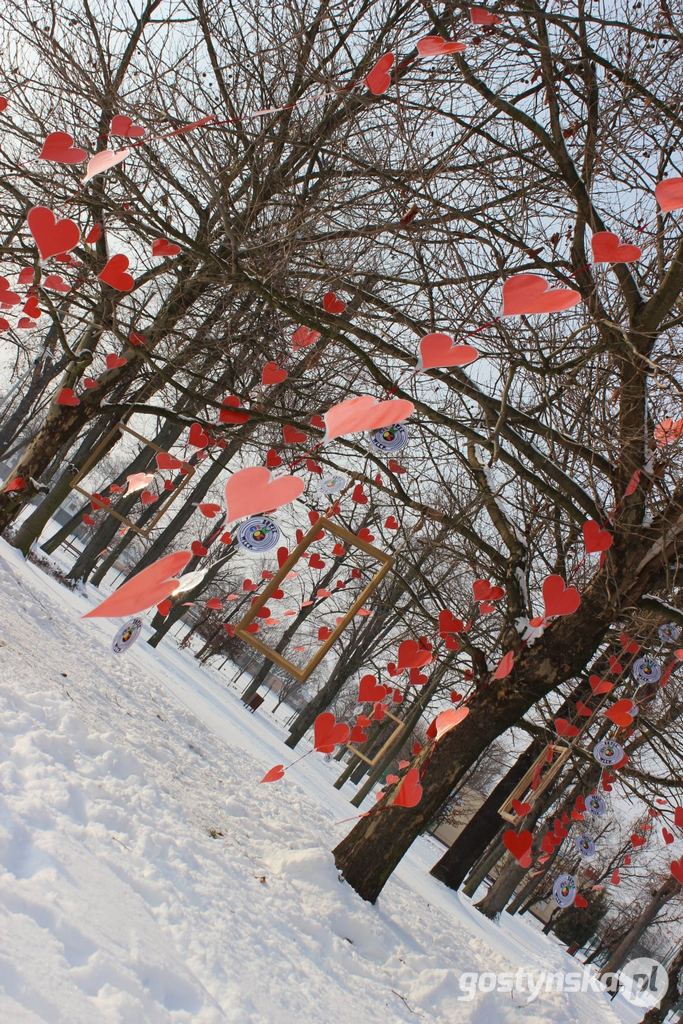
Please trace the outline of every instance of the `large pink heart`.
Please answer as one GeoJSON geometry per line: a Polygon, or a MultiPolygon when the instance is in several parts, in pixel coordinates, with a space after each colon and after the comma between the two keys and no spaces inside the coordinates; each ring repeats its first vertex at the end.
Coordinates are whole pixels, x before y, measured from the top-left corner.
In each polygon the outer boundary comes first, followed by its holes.
{"type": "Polygon", "coordinates": [[[178,576],[192,558],[192,551],[184,550],[163,557],[137,574],[121,586],[116,591],[83,617],[124,617],[147,609],[175,593],[179,583],[178,576]]]}
{"type": "Polygon", "coordinates": [[[662,181],[657,184],[655,188],[655,195],[658,203],[663,212],[667,212],[683,208],[683,177],[673,177],[662,181]]]}
{"type": "Polygon", "coordinates": [[[449,709],[437,715],[430,725],[427,731],[428,738],[438,741],[443,735],[461,723],[469,714],[469,709],[466,705],[456,709],[449,709]]]}
{"type": "Polygon", "coordinates": [[[504,281],[502,292],[503,308],[503,316],[524,315],[562,311],[571,308],[582,300],[579,292],[570,288],[551,288],[544,278],[536,274],[518,274],[504,281]]]}
{"type": "Polygon", "coordinates": [[[420,352],[419,365],[421,369],[428,369],[437,367],[458,366],[463,366],[477,359],[479,350],[469,345],[457,345],[450,336],[442,333],[433,333],[425,336],[420,340],[419,346],[420,352]]]}
{"type": "Polygon", "coordinates": [[[105,172],[123,161],[129,155],[130,150],[126,148],[121,150],[103,150],[93,155],[88,162],[83,182],[87,182],[96,176],[105,172]]]}
{"type": "Polygon", "coordinates": [[[305,485],[303,479],[297,476],[285,475],[274,478],[266,467],[249,467],[231,475],[225,485],[225,497],[227,509],[227,522],[231,522],[240,518],[275,509],[294,500],[302,494],[305,485]]]}
{"type": "Polygon", "coordinates": [[[324,415],[326,429],[325,440],[330,440],[349,433],[375,430],[398,423],[410,416],[414,410],[413,402],[401,399],[391,399],[379,402],[371,396],[364,395],[348,399],[332,407],[324,415]]]}

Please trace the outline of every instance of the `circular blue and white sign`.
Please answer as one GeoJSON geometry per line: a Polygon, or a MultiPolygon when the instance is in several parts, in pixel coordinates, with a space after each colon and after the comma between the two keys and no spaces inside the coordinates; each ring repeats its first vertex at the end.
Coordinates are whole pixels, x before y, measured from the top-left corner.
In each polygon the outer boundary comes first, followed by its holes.
{"type": "Polygon", "coordinates": [[[237,534],[237,542],[242,549],[254,554],[266,553],[276,547],[280,539],[281,533],[279,528],[273,519],[265,515],[258,515],[250,518],[240,525],[237,534]]]}

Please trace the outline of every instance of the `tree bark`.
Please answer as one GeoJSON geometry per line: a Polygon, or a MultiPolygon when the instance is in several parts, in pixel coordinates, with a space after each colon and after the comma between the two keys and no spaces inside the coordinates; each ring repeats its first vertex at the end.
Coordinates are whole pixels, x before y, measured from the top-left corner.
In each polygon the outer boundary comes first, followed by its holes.
{"type": "Polygon", "coordinates": [[[669,875],[652,895],[650,899],[611,954],[608,960],[599,973],[601,978],[605,975],[618,972],[624,965],[631,949],[652,923],[660,911],[673,897],[680,890],[680,886],[673,877],[669,875]]]}

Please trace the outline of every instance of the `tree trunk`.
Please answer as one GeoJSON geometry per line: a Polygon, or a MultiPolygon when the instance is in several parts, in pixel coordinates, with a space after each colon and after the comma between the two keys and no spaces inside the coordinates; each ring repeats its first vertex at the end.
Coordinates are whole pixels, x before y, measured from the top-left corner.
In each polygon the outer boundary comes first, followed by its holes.
{"type": "Polygon", "coordinates": [[[659,576],[663,561],[669,558],[676,541],[676,533],[673,529],[667,536],[665,544],[653,554],[652,541],[634,541],[618,555],[615,569],[609,573],[599,571],[583,594],[579,609],[570,616],[554,620],[538,643],[517,652],[516,661],[509,675],[501,680],[483,679],[469,703],[470,713],[465,723],[445,734],[431,752],[427,764],[425,752],[421,753],[413,764],[420,769],[423,794],[420,803],[412,809],[397,807],[385,801],[361,819],[334,850],[335,862],[345,878],[364,899],[374,902],[396,866],[415,839],[432,819],[465,773],[491,742],[512,726],[540,699],[567,679],[578,675],[587,665],[621,607],[633,607],[659,576]]]}
{"type": "Polygon", "coordinates": [[[660,911],[680,889],[679,883],[670,875],[652,895],[650,899],[611,954],[607,962],[601,970],[600,977],[617,972],[623,967],[633,946],[652,923],[660,911]]]}
{"type": "Polygon", "coordinates": [[[487,848],[468,876],[462,888],[462,893],[472,899],[477,890],[498,862],[502,859],[506,852],[501,840],[503,829],[501,826],[498,834],[487,848]]]}
{"type": "Polygon", "coordinates": [[[473,815],[448,850],[431,869],[431,874],[453,890],[459,889],[467,874],[500,829],[501,821],[498,810],[533,763],[540,753],[543,744],[535,739],[520,756],[473,815]]]}

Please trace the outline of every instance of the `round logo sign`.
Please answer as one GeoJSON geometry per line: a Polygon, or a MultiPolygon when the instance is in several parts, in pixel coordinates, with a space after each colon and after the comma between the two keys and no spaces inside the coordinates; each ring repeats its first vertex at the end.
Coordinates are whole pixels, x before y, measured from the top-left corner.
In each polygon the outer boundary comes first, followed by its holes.
{"type": "Polygon", "coordinates": [[[678,624],[672,623],[666,623],[659,626],[658,633],[660,640],[664,643],[675,643],[681,635],[681,628],[678,624]]]}
{"type": "Polygon", "coordinates": [[[123,625],[117,633],[112,643],[112,649],[113,653],[118,654],[122,653],[135,643],[140,633],[143,623],[142,618],[133,618],[123,625]]]}
{"type": "Polygon", "coordinates": [[[574,840],[577,851],[582,858],[590,859],[595,853],[595,843],[591,836],[586,833],[582,833],[577,835],[574,840]]]}
{"type": "Polygon", "coordinates": [[[343,490],[347,483],[347,479],[343,474],[339,473],[328,472],[321,477],[318,484],[318,488],[319,492],[325,495],[332,495],[338,493],[343,490]]]}
{"type": "Polygon", "coordinates": [[[374,431],[370,436],[370,445],[377,451],[383,454],[389,454],[393,455],[402,451],[406,446],[408,439],[408,433],[406,428],[402,424],[397,424],[374,431]]]}
{"type": "Polygon", "coordinates": [[[624,756],[624,751],[621,745],[613,739],[609,738],[604,738],[597,743],[593,751],[593,756],[598,763],[604,766],[612,766],[621,762],[624,756]]]}
{"type": "Polygon", "coordinates": [[[591,794],[585,798],[585,804],[587,812],[596,817],[602,817],[606,811],[606,804],[604,799],[598,794],[591,794]]]}
{"type": "Polygon", "coordinates": [[[657,660],[650,655],[645,655],[635,661],[632,668],[632,674],[635,680],[640,684],[651,683],[657,683],[661,676],[661,668],[657,660]]]}
{"type": "Polygon", "coordinates": [[[255,554],[260,554],[270,551],[278,544],[281,535],[280,530],[274,520],[265,515],[254,516],[242,523],[237,532],[237,542],[242,549],[255,554]]]}
{"type": "Polygon", "coordinates": [[[659,1004],[667,991],[669,983],[668,973],[660,962],[650,957],[641,957],[630,961],[622,968],[619,974],[620,987],[619,992],[632,1004],[639,1007],[653,1007],[659,1004]]]}
{"type": "Polygon", "coordinates": [[[556,878],[553,887],[553,896],[557,905],[561,908],[565,908],[573,904],[576,896],[577,889],[575,877],[568,873],[563,873],[556,878]]]}

